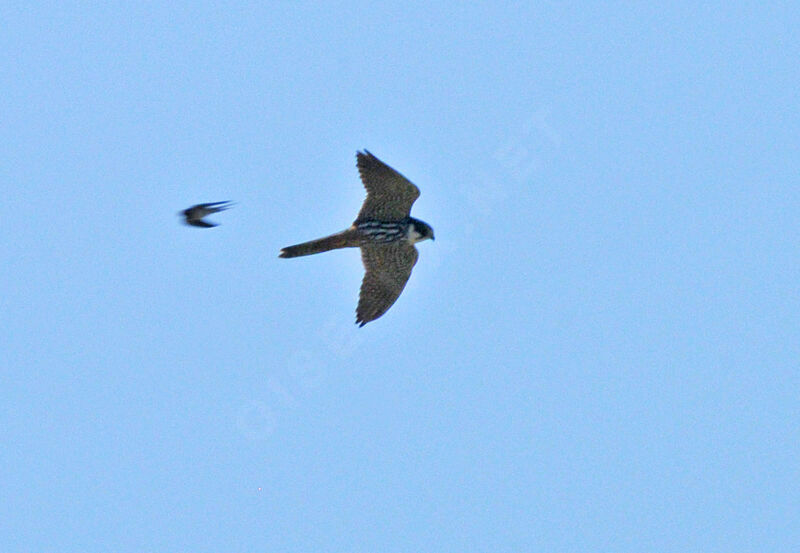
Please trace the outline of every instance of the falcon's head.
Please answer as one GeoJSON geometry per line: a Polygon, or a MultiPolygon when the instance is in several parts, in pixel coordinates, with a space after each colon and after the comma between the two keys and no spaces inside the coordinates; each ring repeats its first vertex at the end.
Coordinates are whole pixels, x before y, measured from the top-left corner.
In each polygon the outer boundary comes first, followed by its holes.
{"type": "Polygon", "coordinates": [[[434,232],[431,226],[421,220],[410,218],[411,219],[409,227],[409,240],[413,243],[419,242],[428,239],[435,240],[434,232]]]}

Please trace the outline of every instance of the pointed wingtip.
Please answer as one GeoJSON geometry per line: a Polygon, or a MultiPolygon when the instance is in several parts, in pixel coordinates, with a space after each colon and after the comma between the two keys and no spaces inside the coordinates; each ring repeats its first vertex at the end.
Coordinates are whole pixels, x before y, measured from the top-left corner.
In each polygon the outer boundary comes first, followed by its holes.
{"type": "Polygon", "coordinates": [[[231,201],[226,201],[224,202],[219,202],[215,204],[212,206],[220,211],[226,210],[236,205],[236,203],[231,201]]]}
{"type": "Polygon", "coordinates": [[[185,221],[185,224],[196,227],[201,228],[212,228],[220,225],[217,223],[211,223],[201,219],[193,219],[185,221]]]}

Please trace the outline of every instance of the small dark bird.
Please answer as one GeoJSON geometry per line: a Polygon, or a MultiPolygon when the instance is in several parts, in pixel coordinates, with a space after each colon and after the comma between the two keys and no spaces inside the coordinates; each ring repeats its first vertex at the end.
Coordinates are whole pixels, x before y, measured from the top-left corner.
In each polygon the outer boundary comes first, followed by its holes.
{"type": "Polygon", "coordinates": [[[410,216],[411,207],[420,194],[419,189],[402,175],[365,150],[357,153],[357,165],[367,196],[354,223],[344,231],[319,239],[283,248],[278,257],[287,258],[309,255],[346,247],[360,247],[365,272],[360,291],[356,323],[361,326],[382,316],[396,301],[406,285],[419,255],[414,243],[428,239],[434,239],[433,229],[426,223],[410,216]]]}
{"type": "Polygon", "coordinates": [[[225,210],[231,207],[234,204],[228,200],[223,202],[207,203],[195,205],[181,212],[187,225],[205,228],[210,228],[219,225],[202,220],[205,216],[225,210]]]}

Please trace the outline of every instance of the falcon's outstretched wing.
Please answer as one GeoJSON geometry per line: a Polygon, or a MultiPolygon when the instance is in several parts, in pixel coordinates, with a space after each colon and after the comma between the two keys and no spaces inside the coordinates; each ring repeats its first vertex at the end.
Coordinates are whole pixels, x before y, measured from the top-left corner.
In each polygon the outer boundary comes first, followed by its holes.
{"type": "Polygon", "coordinates": [[[357,323],[361,326],[380,317],[390,308],[400,295],[410,276],[418,257],[418,253],[415,247],[406,241],[382,245],[365,245],[361,247],[362,259],[366,272],[362,282],[357,310],[357,323]]]}
{"type": "Polygon", "coordinates": [[[356,220],[369,219],[375,219],[387,221],[397,221],[409,216],[412,205],[420,194],[419,189],[402,175],[365,150],[357,153],[357,165],[361,179],[367,191],[367,196],[356,220]]]}

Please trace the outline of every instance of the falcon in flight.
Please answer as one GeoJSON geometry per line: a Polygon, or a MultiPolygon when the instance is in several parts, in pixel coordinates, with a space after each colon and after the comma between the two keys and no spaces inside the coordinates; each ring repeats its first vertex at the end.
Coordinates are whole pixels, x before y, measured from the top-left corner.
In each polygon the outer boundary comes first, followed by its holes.
{"type": "Polygon", "coordinates": [[[181,212],[187,225],[205,228],[209,228],[217,226],[219,224],[207,222],[203,219],[205,216],[225,210],[231,207],[234,204],[228,200],[223,202],[207,203],[195,205],[181,212]]]}
{"type": "Polygon", "coordinates": [[[357,153],[357,165],[367,196],[354,223],[344,231],[322,238],[283,248],[278,255],[282,258],[299,257],[347,247],[360,247],[365,272],[360,291],[356,322],[361,326],[382,316],[397,300],[410,276],[418,257],[414,243],[428,239],[434,239],[433,229],[426,223],[410,216],[411,207],[420,194],[419,189],[402,175],[365,150],[357,153]]]}

